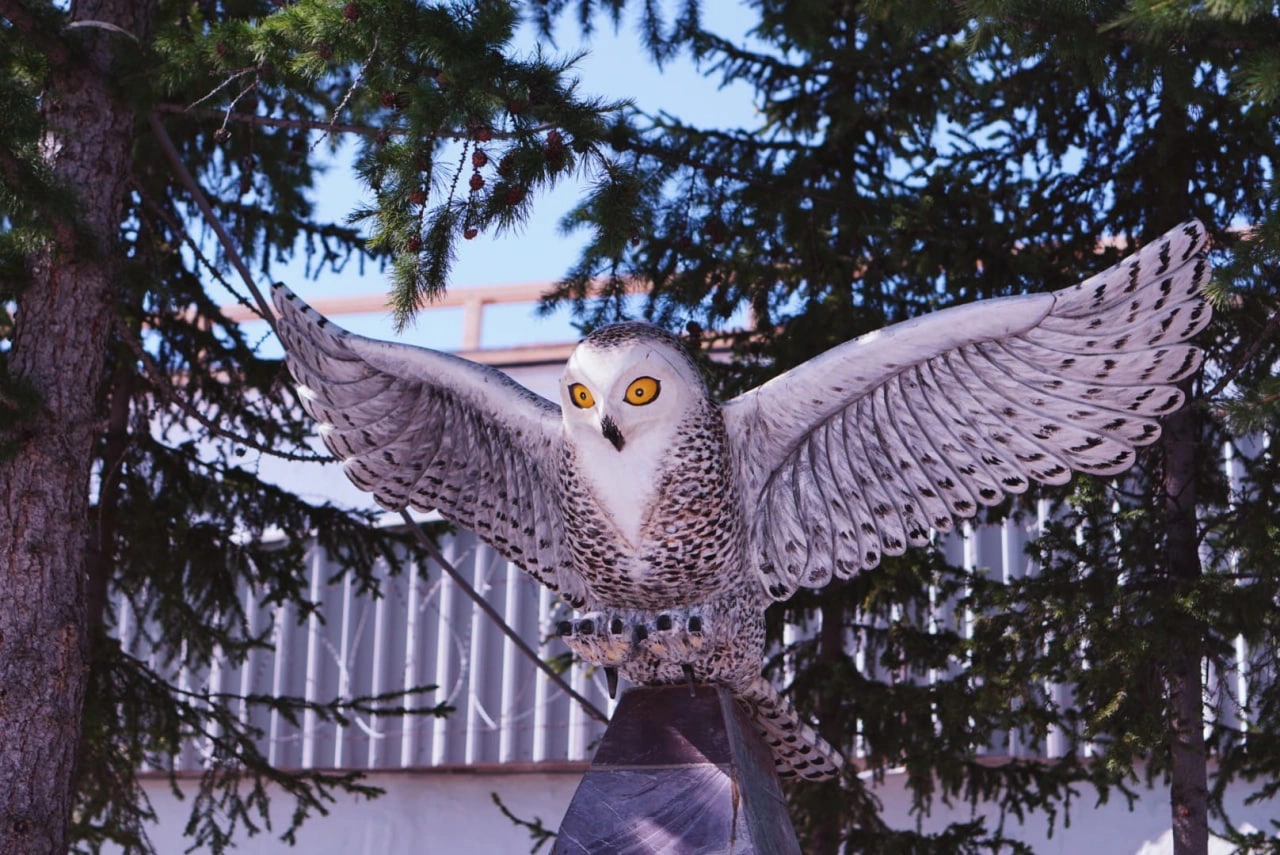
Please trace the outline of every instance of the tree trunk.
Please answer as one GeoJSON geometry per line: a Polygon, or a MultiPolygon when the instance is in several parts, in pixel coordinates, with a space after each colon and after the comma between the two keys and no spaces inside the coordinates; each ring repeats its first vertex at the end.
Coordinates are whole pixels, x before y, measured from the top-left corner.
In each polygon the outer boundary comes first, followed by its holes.
{"type": "MultiPolygon", "coordinates": [[[[1198,627],[1191,625],[1178,635],[1170,652],[1167,685],[1169,694],[1171,785],[1170,796],[1174,850],[1174,855],[1206,855],[1208,847],[1207,762],[1203,726],[1203,645],[1198,627]]],[[[1198,551],[1196,504],[1196,416],[1193,408],[1187,407],[1165,421],[1162,437],[1165,470],[1163,484],[1170,583],[1175,589],[1191,584],[1202,574],[1198,551]]]]}
{"type": "MultiPolygon", "coordinates": [[[[835,664],[844,656],[845,630],[845,611],[842,602],[829,600],[821,605],[822,622],[819,638],[818,662],[825,678],[829,679],[835,664]]],[[[818,816],[811,826],[809,835],[810,855],[838,855],[841,849],[843,818],[839,810],[833,809],[818,816]]],[[[825,694],[818,702],[819,732],[833,746],[841,745],[841,739],[849,725],[842,720],[837,702],[825,694]]],[[[838,785],[832,783],[818,785],[830,791],[838,785]]]]}
{"type": "MultiPolygon", "coordinates": [[[[47,51],[51,65],[40,105],[46,128],[40,151],[52,173],[76,198],[77,228],[68,222],[56,223],[54,240],[28,262],[27,278],[18,300],[9,366],[10,379],[39,395],[39,407],[21,424],[17,453],[0,462],[0,855],[33,855],[65,852],[86,674],[85,563],[92,451],[98,427],[100,388],[115,309],[119,261],[116,244],[127,185],[136,119],[117,88],[112,59],[140,48],[112,25],[145,40],[154,16],[154,0],[80,0],[73,4],[70,19],[95,23],[41,36],[62,49],[47,51]]],[[[6,17],[23,17],[23,7],[5,5],[6,17]]],[[[33,20],[10,22],[19,28],[40,26],[33,20]]]]}

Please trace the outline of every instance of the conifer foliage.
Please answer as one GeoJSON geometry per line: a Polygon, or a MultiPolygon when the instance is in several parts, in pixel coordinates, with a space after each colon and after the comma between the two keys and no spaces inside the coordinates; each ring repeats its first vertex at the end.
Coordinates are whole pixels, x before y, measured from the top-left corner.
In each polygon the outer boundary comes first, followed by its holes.
{"type": "Polygon", "coordinates": [[[335,269],[353,259],[387,265],[399,318],[445,285],[456,247],[480,232],[502,233],[527,217],[538,194],[565,175],[583,173],[608,181],[614,170],[601,140],[610,106],[578,94],[570,60],[511,46],[519,10],[505,1],[422,3],[411,0],[81,0],[75,3],[2,1],[0,9],[0,481],[0,853],[28,855],[116,843],[146,851],[145,821],[153,814],[136,780],[139,768],[167,769],[183,743],[203,746],[208,769],[191,804],[188,835],[201,851],[222,851],[233,836],[264,830],[268,785],[284,796],[273,815],[292,819],[271,831],[287,838],[339,792],[374,793],[353,774],[273,770],[261,752],[244,705],[341,722],[357,712],[444,714],[420,695],[322,699],[209,696],[184,689],[176,673],[240,666],[269,640],[248,614],[258,603],[286,604],[300,621],[313,611],[302,565],[302,541],[311,534],[369,590],[374,557],[404,556],[404,546],[356,513],[308,503],[257,476],[261,454],[313,459],[307,423],[280,364],[216,307],[229,296],[255,306],[236,270],[265,284],[273,265],[298,253],[335,269]],[[318,220],[308,196],[321,158],[347,136],[360,139],[357,168],[376,200],[351,223],[318,220]],[[147,661],[117,643],[121,613],[147,638],[147,661]],[[262,537],[271,528],[290,535],[280,548],[262,537]]]}
{"type": "Polygon", "coordinates": [[[984,851],[1001,848],[1008,823],[1039,810],[1060,825],[1082,800],[1132,797],[1146,781],[1167,788],[1177,853],[1204,852],[1209,831],[1257,845],[1276,828],[1249,837],[1235,828],[1222,797],[1229,782],[1252,782],[1258,796],[1275,796],[1276,673],[1280,580],[1274,561],[1277,460],[1262,431],[1275,424],[1280,216],[1274,182],[1280,138],[1276,85],[1280,20],[1273,3],[749,2],[736,22],[710,27],[711,3],[542,0],[544,27],[637,20],[655,63],[687,51],[709,76],[754,90],[758,118],[742,127],[702,127],[694,117],[629,113],[610,130],[614,144],[639,177],[634,197],[590,199],[567,219],[568,227],[632,218],[633,240],[621,245],[592,239],[558,293],[599,323],[623,305],[581,303],[593,278],[652,281],[649,317],[706,336],[750,316],[751,326],[733,338],[744,359],[707,368],[729,393],[849,338],[940,306],[1075,282],[1190,215],[1213,225],[1218,323],[1199,340],[1213,353],[1202,376],[1187,384],[1189,401],[1128,478],[1109,484],[1081,477],[1063,492],[1043,491],[995,510],[1047,522],[1030,555],[1036,572],[1007,580],[950,566],[941,554],[918,552],[774,610],[775,628],[821,616],[822,632],[785,650],[795,701],[822,722],[832,742],[866,751],[871,773],[902,767],[918,808],[983,800],[999,805],[998,821],[955,825],[937,837],[884,826],[873,797],[851,770],[842,786],[795,791],[808,851],[984,851]],[[978,762],[975,751],[1008,752],[1020,750],[1008,763],[978,762]],[[1050,734],[1065,756],[1044,762],[1050,734]]]}
{"type": "Polygon", "coordinates": [[[426,708],[418,696],[305,700],[192,696],[168,678],[177,662],[197,673],[218,659],[235,664],[265,642],[246,617],[242,591],[310,613],[297,538],[268,549],[266,529],[314,535],[355,573],[399,545],[355,514],[310,504],[257,478],[259,454],[310,457],[309,428],[277,362],[215,305],[227,295],[254,306],[237,272],[268,282],[274,265],[296,253],[338,268],[352,259],[386,264],[399,320],[447,284],[452,259],[479,233],[501,234],[534,214],[539,193],[570,175],[586,175],[589,189],[565,225],[590,236],[556,298],[575,302],[588,326],[618,315],[628,276],[653,283],[645,314],[698,340],[724,331],[743,358],[706,369],[726,395],[861,333],[955,302],[1066,285],[1190,215],[1214,228],[1217,313],[1206,371],[1188,387],[1190,404],[1128,478],[1108,485],[1087,479],[998,509],[1049,520],[1031,555],[1038,572],[1009,580],[959,568],[927,549],[774,609],[772,629],[822,616],[819,634],[784,649],[775,666],[833,744],[865,751],[870,775],[901,766],[920,812],[938,804],[992,800],[1002,814],[930,833],[888,827],[854,765],[844,781],[791,793],[807,851],[988,851],[1010,847],[1007,824],[1036,811],[1062,822],[1079,800],[1130,796],[1148,780],[1168,788],[1178,853],[1201,851],[1210,827],[1244,845],[1264,842],[1234,827],[1221,797],[1232,780],[1276,796],[1280,723],[1277,457],[1260,434],[1275,424],[1280,220],[1274,181],[1279,145],[1280,17],[1270,3],[844,2],[757,0],[742,5],[742,32],[714,32],[697,0],[628,4],[623,0],[294,0],[0,0],[0,837],[0,855],[94,849],[109,841],[145,851],[148,806],[135,778],[142,763],[163,770],[182,741],[199,736],[214,760],[191,806],[192,845],[218,852],[237,834],[261,830],[269,783],[294,801],[288,836],[338,791],[371,792],[352,775],[272,770],[233,705],[242,701],[340,720],[356,711],[426,708]],[[589,98],[568,57],[512,47],[524,13],[548,30],[634,18],[655,62],[687,50],[707,73],[756,92],[755,123],[721,129],[589,98]],[[308,199],[322,155],[344,138],[360,140],[356,168],[374,200],[350,222],[321,222],[308,199]],[[973,756],[983,746],[1040,745],[1053,732],[1066,747],[1051,763],[1029,751],[995,766],[973,756]],[[145,663],[113,641],[121,598],[157,653],[145,663]],[[1238,713],[1202,721],[1202,694],[1238,713]],[[587,299],[590,281],[606,282],[604,301],[587,299]]]}

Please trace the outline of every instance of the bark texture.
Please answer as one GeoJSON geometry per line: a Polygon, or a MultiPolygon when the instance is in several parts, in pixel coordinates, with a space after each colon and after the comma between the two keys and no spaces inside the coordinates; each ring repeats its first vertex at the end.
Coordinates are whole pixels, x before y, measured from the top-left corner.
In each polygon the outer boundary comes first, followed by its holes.
{"type": "MultiPolygon", "coordinates": [[[[835,668],[835,664],[845,655],[844,650],[846,627],[846,615],[841,601],[826,602],[821,606],[822,622],[820,631],[818,659],[825,674],[829,675],[835,668]]],[[[837,855],[841,851],[842,819],[839,810],[830,810],[817,815],[811,826],[808,843],[811,855],[837,855]]],[[[832,745],[840,746],[843,734],[847,726],[840,713],[837,701],[825,694],[820,700],[818,712],[820,733],[832,745]]],[[[834,789],[836,785],[831,783],[818,784],[828,791],[834,789]]]]}
{"type": "Polygon", "coordinates": [[[119,259],[115,250],[129,174],[136,120],[115,74],[115,57],[140,50],[130,37],[100,24],[112,25],[145,40],[154,17],[155,0],[77,0],[68,19],[91,23],[42,36],[69,49],[49,52],[50,70],[41,101],[46,130],[40,151],[56,177],[77,196],[78,229],[61,222],[47,249],[29,260],[26,283],[19,297],[9,367],[10,378],[36,391],[41,405],[22,425],[18,453],[0,463],[0,855],[36,855],[65,852],[86,674],[85,569],[92,453],[100,419],[100,391],[117,299],[119,259]]]}
{"type": "MultiPolygon", "coordinates": [[[[1169,653],[1167,687],[1169,697],[1171,786],[1170,794],[1174,855],[1206,855],[1208,848],[1208,796],[1206,748],[1204,738],[1202,661],[1204,652],[1199,629],[1192,625],[1178,635],[1169,653]]],[[[1163,487],[1166,519],[1169,581],[1176,588],[1193,583],[1202,572],[1198,551],[1196,503],[1196,418],[1194,408],[1187,407],[1165,421],[1162,437],[1165,470],[1163,487]]]]}

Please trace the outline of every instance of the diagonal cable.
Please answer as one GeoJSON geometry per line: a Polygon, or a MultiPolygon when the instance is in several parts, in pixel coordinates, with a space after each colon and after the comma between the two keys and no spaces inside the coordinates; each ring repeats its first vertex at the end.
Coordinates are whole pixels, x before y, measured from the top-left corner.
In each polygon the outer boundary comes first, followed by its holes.
{"type": "Polygon", "coordinates": [[[467,594],[479,609],[492,619],[497,626],[516,646],[529,659],[564,691],[571,697],[580,703],[586,712],[603,723],[608,723],[610,718],[588,699],[573,689],[555,669],[538,655],[506,622],[493,606],[478,593],[463,576],[445,557],[411,517],[407,510],[401,510],[400,515],[413,532],[416,540],[427,553],[467,594]]]}
{"type": "MultiPolygon", "coordinates": [[[[576,690],[526,643],[503,618],[445,558],[407,512],[402,510],[401,514],[426,552],[454,581],[481,611],[485,613],[514,645],[557,686],[580,704],[589,715],[605,724],[609,722],[608,716],[576,690]]],[[[257,286],[230,236],[215,214],[205,195],[187,169],[158,115],[153,112],[149,117],[151,129],[179,181],[195,201],[206,221],[216,234],[231,264],[237,271],[254,298],[261,316],[275,329],[275,316],[264,296],[257,286]]]]}

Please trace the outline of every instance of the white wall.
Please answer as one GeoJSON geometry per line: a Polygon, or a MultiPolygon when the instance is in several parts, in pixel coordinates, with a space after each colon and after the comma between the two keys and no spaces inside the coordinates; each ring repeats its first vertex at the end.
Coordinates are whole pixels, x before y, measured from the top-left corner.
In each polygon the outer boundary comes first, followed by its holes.
{"type": "MultiPolygon", "coordinates": [[[[556,829],[581,776],[579,772],[513,774],[434,770],[424,773],[371,773],[365,782],[386,789],[386,794],[372,801],[347,797],[332,805],[328,816],[310,818],[299,830],[294,848],[278,839],[288,824],[293,805],[289,798],[273,792],[273,832],[238,837],[236,852],[248,855],[430,855],[436,853],[467,855],[528,852],[533,845],[528,831],[513,824],[501,814],[489,795],[495,791],[514,815],[530,821],[539,816],[550,829],[556,829]]],[[[191,844],[182,837],[197,781],[189,779],[180,782],[189,796],[182,802],[173,795],[166,780],[153,778],[143,784],[161,821],[149,832],[153,844],[160,855],[185,852],[191,844]]],[[[549,854],[549,846],[543,846],[540,853],[549,854]]]]}
{"type": "MultiPolygon", "coordinates": [[[[387,794],[373,801],[343,799],[333,806],[329,816],[309,819],[298,835],[298,846],[290,847],[277,838],[293,805],[282,799],[276,802],[276,832],[241,838],[236,851],[250,855],[282,855],[301,852],[310,855],[430,855],[437,852],[455,855],[501,855],[531,851],[530,833],[505,819],[489,796],[495,791],[514,814],[525,820],[540,818],[548,828],[557,828],[581,775],[577,771],[497,773],[490,771],[433,771],[372,773],[367,782],[386,788],[387,794]]],[[[1160,855],[1172,852],[1166,791],[1147,791],[1131,813],[1119,797],[1099,807],[1087,791],[1073,806],[1068,828],[1059,820],[1050,839],[1045,818],[1035,815],[1021,830],[1008,829],[1010,835],[1028,841],[1041,855],[1160,855]]],[[[162,821],[150,835],[159,853],[181,853],[189,847],[180,836],[191,804],[175,799],[164,780],[152,779],[145,786],[162,821]]],[[[884,804],[884,817],[893,827],[908,828],[914,825],[901,776],[890,775],[875,791],[884,804]]],[[[1238,793],[1232,815],[1256,828],[1270,828],[1269,820],[1280,817],[1280,803],[1245,808],[1238,793]]],[[[969,818],[967,808],[951,811],[940,810],[922,824],[927,829],[940,829],[952,820],[969,818]]],[[[1232,849],[1220,841],[1210,846],[1211,855],[1225,855],[1232,849]]],[[[183,782],[190,793],[195,781],[183,782]]]]}
{"type": "MultiPolygon", "coordinates": [[[[344,673],[355,683],[373,675],[372,660],[382,661],[389,682],[378,689],[434,680],[459,711],[442,722],[368,721],[363,729],[306,725],[292,729],[263,724],[283,766],[304,765],[310,745],[318,768],[332,764],[370,768],[368,781],[389,791],[376,801],[344,799],[332,806],[330,816],[308,820],[292,849],[277,838],[293,807],[286,799],[277,803],[276,831],[239,839],[238,851],[258,855],[291,852],[354,855],[519,853],[531,850],[529,834],[503,817],[489,796],[496,791],[515,815],[557,827],[577,785],[580,772],[421,768],[428,763],[496,762],[582,759],[595,731],[577,707],[536,681],[546,682],[507,650],[490,625],[473,620],[470,605],[461,598],[445,607],[447,584],[433,568],[426,579],[390,579],[380,619],[373,606],[337,589],[326,593],[334,608],[328,623],[305,627],[282,621],[276,654],[262,653],[242,668],[218,674],[220,679],[256,686],[277,672],[295,678],[291,691],[329,698],[344,673]],[[516,679],[508,675],[507,657],[530,674],[516,679]],[[363,608],[374,615],[368,620],[338,618],[363,608]],[[372,652],[379,644],[395,654],[380,658],[372,652]],[[448,674],[437,670],[444,649],[448,674]],[[474,673],[471,666],[486,657],[491,660],[474,673]],[[505,727],[513,735],[504,743],[499,735],[505,727]],[[390,768],[399,765],[419,768],[403,771],[390,768]],[[305,644],[313,637],[329,644],[305,644]],[[419,616],[411,632],[409,616],[419,616]]],[[[1032,844],[1037,852],[1142,855],[1171,852],[1166,791],[1148,792],[1131,813],[1119,797],[1100,807],[1086,791],[1073,807],[1069,827],[1060,816],[1050,839],[1046,819],[1034,815],[1023,829],[1007,832],[1032,844]]],[[[529,581],[521,574],[495,565],[490,574],[476,571],[476,550],[460,537],[460,567],[528,641],[537,643],[546,606],[535,587],[511,598],[505,594],[529,581]]],[[[946,542],[949,559],[972,567],[987,566],[1015,575],[1022,571],[1004,564],[1017,555],[1030,532],[1008,524],[978,528],[946,542]]],[[[285,464],[264,459],[262,471],[316,499],[367,507],[370,500],[347,482],[336,464],[285,464]]],[[[151,836],[159,853],[182,853],[189,845],[181,836],[191,804],[173,796],[165,779],[147,780],[145,787],[161,819],[151,836]]],[[[915,826],[901,776],[890,775],[878,789],[887,823],[904,829],[915,826]]],[[[554,401],[560,364],[540,363],[526,366],[503,366],[520,382],[554,401]]],[[[1280,803],[1245,808],[1239,795],[1231,815],[1264,830],[1280,815],[1280,803]]],[[[933,830],[969,816],[967,807],[948,812],[940,806],[922,827],[933,830]]],[[[575,688],[607,706],[603,693],[579,666],[572,671],[575,688]]],[[[181,768],[199,768],[195,745],[180,760],[181,768]]],[[[315,564],[316,580],[330,578],[327,566],[315,564]]],[[[194,793],[194,779],[182,781],[188,793],[194,793]]],[[[1230,848],[1220,844],[1209,851],[1225,853],[1230,848]]],[[[1054,755],[1050,745],[1039,756],[1054,755]]]]}

